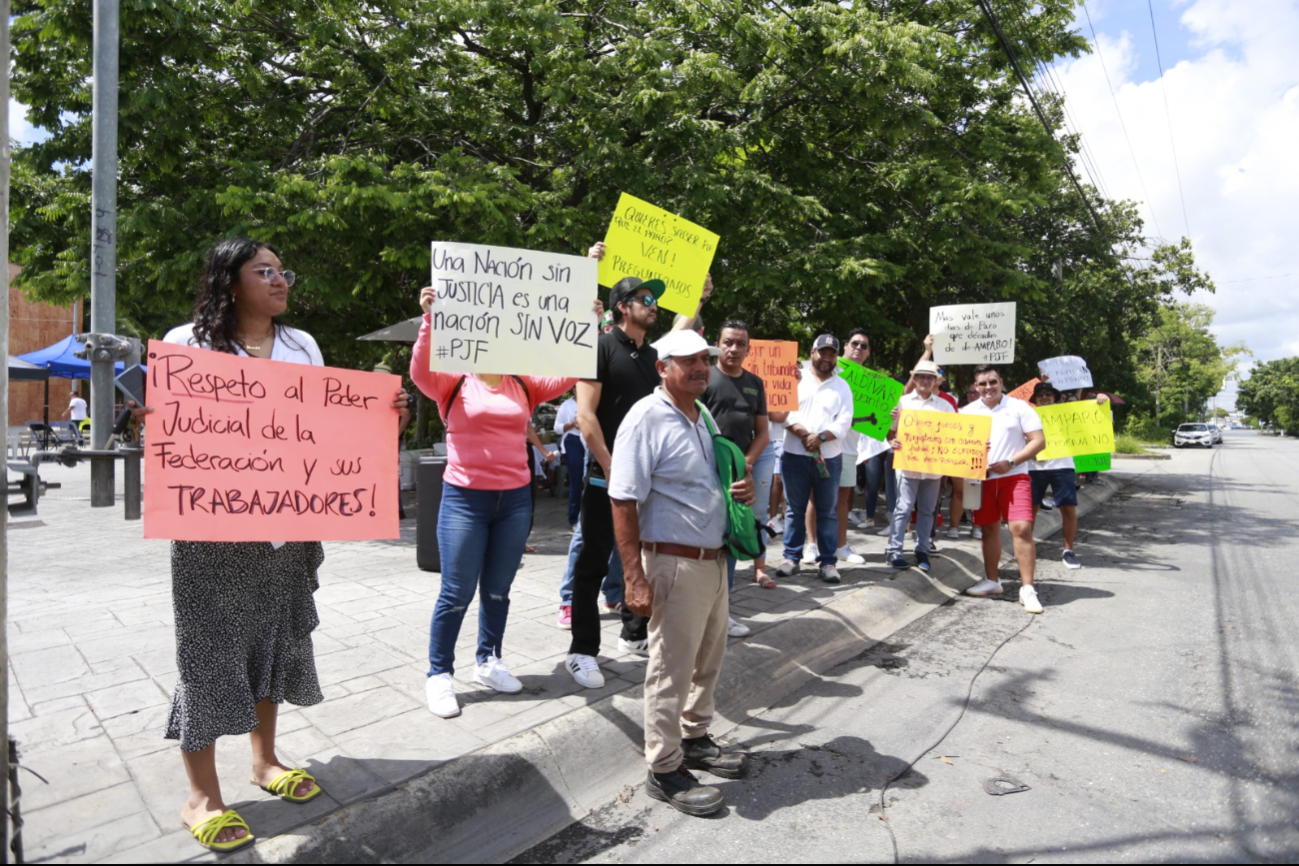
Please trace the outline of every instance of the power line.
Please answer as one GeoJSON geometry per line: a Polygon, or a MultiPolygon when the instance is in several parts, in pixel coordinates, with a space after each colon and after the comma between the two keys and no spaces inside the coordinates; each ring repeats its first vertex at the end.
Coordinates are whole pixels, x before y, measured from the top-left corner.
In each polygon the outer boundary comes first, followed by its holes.
{"type": "Polygon", "coordinates": [[[1170,147],[1172,151],[1179,192],[1187,238],[1191,234],[1180,173],[1180,169],[1171,122],[1171,114],[1168,103],[1166,82],[1159,47],[1152,0],[1147,0],[1155,46],[1158,66],[1160,73],[1161,90],[1165,106],[1166,116],[1170,139],[1170,147]]]}
{"type": "MultiPolygon", "coordinates": [[[[1053,131],[1007,39],[995,14],[986,0],[976,1],[987,18],[1002,49],[1008,59],[1044,129],[1053,142],[1059,143],[1056,139],[1053,131]]],[[[1095,210],[1079,182],[1067,155],[1061,160],[1071,181],[1091,216],[1097,230],[1103,237],[1106,233],[1095,210]]]]}
{"type": "Polygon", "coordinates": [[[1089,13],[1085,0],[1082,4],[1093,38],[1097,53],[1112,99],[1129,152],[1146,200],[1147,209],[1149,210],[1157,232],[1162,237],[1163,233],[1160,227],[1153,207],[1153,203],[1145,184],[1125,122],[1104,61],[1100,43],[1089,13]]]}

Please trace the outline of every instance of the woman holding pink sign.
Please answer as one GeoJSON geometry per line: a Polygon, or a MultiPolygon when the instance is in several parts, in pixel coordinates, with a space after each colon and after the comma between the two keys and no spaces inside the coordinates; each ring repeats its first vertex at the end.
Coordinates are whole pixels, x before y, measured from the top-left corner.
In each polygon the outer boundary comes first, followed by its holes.
{"type": "MultiPolygon", "coordinates": [[[[172,541],[171,561],[178,675],[165,737],[179,740],[191,790],[180,819],[204,848],[225,853],[250,844],[255,839],[246,821],[224,803],[216,768],[215,742],[220,736],[249,733],[252,747],[252,782],[288,803],[306,803],[323,792],[309,772],[282,764],[276,754],[275,736],[279,705],[286,701],[303,707],[323,701],[315,665],[311,634],[318,621],[313,595],[318,586],[317,571],[324,557],[320,542],[243,542],[172,541]]],[[[285,270],[275,249],[267,245],[238,237],[217,243],[210,251],[199,287],[193,322],[170,330],[164,341],[248,357],[324,366],[320,350],[311,335],[281,323],[296,274],[285,270]]],[[[392,404],[374,411],[394,412],[406,406],[407,394],[399,390],[392,404]]],[[[129,403],[138,421],[154,410],[129,403]]]]}
{"type": "MultiPolygon", "coordinates": [[[[509,593],[522,558],[532,519],[532,473],[528,465],[526,435],[535,407],[572,389],[578,379],[430,371],[432,323],[430,314],[437,295],[433,287],[425,287],[419,297],[424,316],[413,352],[410,375],[417,387],[437,404],[446,429],[447,461],[437,532],[442,567],[440,592],[431,620],[426,695],[431,713],[446,719],[460,715],[453,679],[455,648],[468,606],[478,593],[480,608],[474,682],[503,694],[517,694],[524,687],[500,659],[510,603],[509,593]]],[[[596,320],[603,314],[603,304],[595,301],[596,320]]]]}

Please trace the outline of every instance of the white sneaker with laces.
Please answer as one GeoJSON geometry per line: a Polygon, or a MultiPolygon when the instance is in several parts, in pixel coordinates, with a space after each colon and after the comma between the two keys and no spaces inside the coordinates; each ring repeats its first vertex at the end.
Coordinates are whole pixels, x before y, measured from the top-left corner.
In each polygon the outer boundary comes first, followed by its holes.
{"type": "Polygon", "coordinates": [[[947,531],[947,537],[950,539],[959,539],[959,529],[955,526],[950,526],[947,531]]]}
{"type": "Polygon", "coordinates": [[[862,555],[855,553],[850,544],[846,544],[836,551],[836,556],[846,562],[852,564],[864,564],[866,561],[862,555]]]}
{"type": "Polygon", "coordinates": [[[966,595],[981,597],[1000,594],[1004,591],[999,581],[993,581],[985,578],[975,585],[965,591],[966,595]]]}
{"type": "Polygon", "coordinates": [[[801,560],[803,563],[812,564],[817,562],[818,556],[817,545],[808,543],[805,545],[801,560]]]}
{"type": "Polygon", "coordinates": [[[473,682],[478,685],[489,687],[502,694],[516,694],[522,691],[523,687],[520,681],[514,677],[498,657],[492,656],[484,663],[477,665],[475,678],[473,682]]]}
{"type": "Polygon", "coordinates": [[[1033,614],[1039,614],[1043,613],[1043,609],[1034,587],[1031,585],[1025,585],[1020,588],[1019,598],[1020,604],[1024,607],[1026,612],[1033,614]]]}
{"type": "Polygon", "coordinates": [[[582,654],[569,654],[566,659],[565,666],[577,683],[585,688],[600,688],[604,686],[605,680],[594,656],[582,654]]]}
{"type": "Polygon", "coordinates": [[[733,619],[728,617],[728,636],[734,638],[742,638],[747,636],[751,633],[751,629],[747,626],[733,619]]]}
{"type": "Polygon", "coordinates": [[[426,696],[430,711],[441,718],[453,718],[459,716],[461,711],[456,698],[452,675],[448,673],[441,673],[426,678],[426,696]]]}
{"type": "Polygon", "coordinates": [[[648,639],[638,640],[628,640],[620,637],[618,644],[620,650],[624,652],[630,652],[644,655],[648,653],[648,639]]]}
{"type": "Polygon", "coordinates": [[[983,539],[983,532],[982,528],[978,526],[973,526],[971,533],[971,537],[977,540],[983,539]]]}

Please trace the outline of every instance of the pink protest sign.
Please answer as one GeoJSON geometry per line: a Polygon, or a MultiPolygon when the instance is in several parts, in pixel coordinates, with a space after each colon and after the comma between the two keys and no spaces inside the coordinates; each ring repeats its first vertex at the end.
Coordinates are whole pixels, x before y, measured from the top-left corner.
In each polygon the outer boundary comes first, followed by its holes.
{"type": "Polygon", "coordinates": [[[147,419],[144,464],[144,537],[197,541],[300,541],[398,538],[397,412],[390,406],[402,383],[399,376],[248,358],[153,340],[149,342],[147,403],[156,410],[147,419]]]}

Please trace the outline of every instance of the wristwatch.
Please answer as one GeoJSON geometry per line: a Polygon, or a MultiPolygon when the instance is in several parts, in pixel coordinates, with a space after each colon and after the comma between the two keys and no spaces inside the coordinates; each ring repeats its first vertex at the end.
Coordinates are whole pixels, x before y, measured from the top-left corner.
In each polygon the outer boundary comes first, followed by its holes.
{"type": "Polygon", "coordinates": [[[1017,465],[1015,460],[1013,458],[1009,458],[1008,461],[1010,468],[1014,468],[1017,465]]]}
{"type": "Polygon", "coordinates": [[[818,435],[819,440],[824,443],[828,440],[828,433],[823,432],[818,435]]]}

